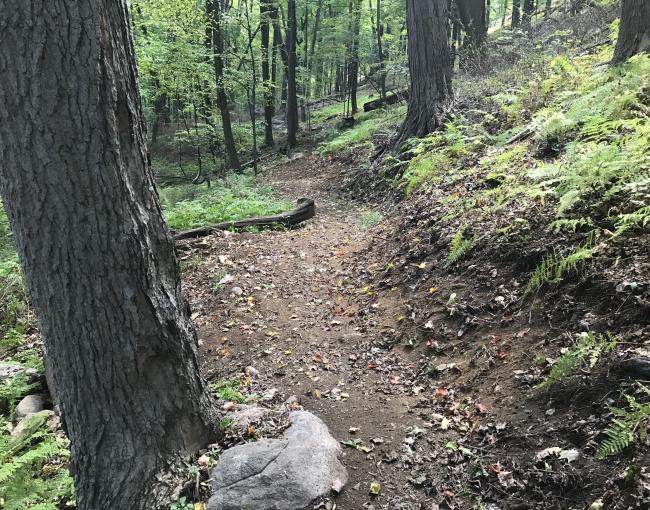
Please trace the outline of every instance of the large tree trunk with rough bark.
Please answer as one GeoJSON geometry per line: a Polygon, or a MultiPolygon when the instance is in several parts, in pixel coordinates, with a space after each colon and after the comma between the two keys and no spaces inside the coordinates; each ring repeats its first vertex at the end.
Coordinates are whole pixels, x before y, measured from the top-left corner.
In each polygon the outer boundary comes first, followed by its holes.
{"type": "Polygon", "coordinates": [[[472,53],[476,53],[485,41],[487,34],[487,29],[485,20],[486,16],[486,11],[485,0],[458,0],[458,10],[460,19],[464,30],[466,34],[465,45],[472,53]]]}
{"type": "Polygon", "coordinates": [[[408,138],[414,136],[423,136],[435,130],[440,126],[442,114],[449,100],[451,93],[451,69],[450,54],[447,33],[447,20],[448,16],[446,0],[406,0],[408,34],[408,57],[411,82],[407,115],[402,127],[398,142],[398,146],[408,138]]]}
{"type": "Polygon", "coordinates": [[[650,0],[623,0],[621,10],[621,19],[618,38],[612,63],[616,64],[625,61],[637,53],[650,50],[650,0]]]}
{"type": "Polygon", "coordinates": [[[290,149],[297,145],[298,112],[296,74],[297,58],[297,31],[296,8],[295,0],[288,0],[287,21],[287,30],[286,41],[288,62],[287,71],[287,110],[286,114],[287,132],[287,145],[290,149]]]}
{"type": "Polygon", "coordinates": [[[532,17],[535,11],[535,0],[524,0],[522,12],[521,24],[523,28],[527,29],[531,29],[532,17]]]}
{"type": "Polygon", "coordinates": [[[0,133],[3,160],[0,170],[0,190],[11,224],[32,303],[38,317],[53,389],[71,445],[71,463],[79,510],[138,510],[168,508],[174,485],[174,470],[182,467],[181,460],[214,439],[214,403],[198,371],[196,334],[181,290],[173,239],[164,221],[147,160],[133,46],[125,0],[2,0],[0,24],[0,133]]]}
{"type": "Polygon", "coordinates": [[[518,27],[520,23],[521,19],[521,13],[520,9],[521,3],[522,0],[513,0],[512,14],[511,21],[511,27],[514,28],[518,27]]]}
{"type": "Polygon", "coordinates": [[[224,80],[224,68],[223,55],[225,50],[225,46],[222,22],[222,9],[221,0],[207,0],[205,5],[206,9],[206,13],[212,30],[213,64],[214,68],[216,89],[216,101],[221,115],[224,140],[224,144],[228,158],[229,166],[237,172],[240,168],[240,162],[235,143],[233,134],[227,95],[224,80]]]}

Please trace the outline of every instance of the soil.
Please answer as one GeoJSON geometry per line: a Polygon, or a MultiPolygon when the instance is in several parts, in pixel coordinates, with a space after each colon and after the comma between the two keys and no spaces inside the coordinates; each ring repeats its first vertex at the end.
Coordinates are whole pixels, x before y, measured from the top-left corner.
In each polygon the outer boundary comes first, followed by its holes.
{"type": "MultiPolygon", "coordinates": [[[[341,509],[587,508],[601,498],[606,508],[650,508],[650,450],[646,444],[612,460],[598,461],[594,452],[609,417],[608,406],[621,400],[619,388],[631,388],[632,380],[611,361],[547,390],[535,389],[553,360],[571,341],[538,300],[524,305],[518,297],[521,283],[495,255],[459,272],[447,271],[435,258],[409,257],[408,246],[427,244],[395,217],[374,226],[363,226],[362,207],[339,196],[340,183],[353,171],[349,164],[305,153],[269,166],[261,180],[292,201],[304,197],[316,200],[317,216],[298,229],[257,233],[223,233],[181,245],[182,258],[193,268],[184,272],[184,283],[199,331],[203,370],[208,379],[241,378],[250,394],[269,395],[264,406],[292,401],[322,418],[334,436],[344,443],[342,460],[350,473],[346,488],[326,504],[341,509]],[[379,496],[369,494],[373,481],[381,485],[379,496]],[[558,446],[567,458],[543,451],[558,446]],[[635,466],[636,477],[623,476],[629,466],[635,466]]],[[[641,343],[650,329],[629,323],[631,343],[641,343]]],[[[555,306],[572,307],[557,296],[555,306]]]]}

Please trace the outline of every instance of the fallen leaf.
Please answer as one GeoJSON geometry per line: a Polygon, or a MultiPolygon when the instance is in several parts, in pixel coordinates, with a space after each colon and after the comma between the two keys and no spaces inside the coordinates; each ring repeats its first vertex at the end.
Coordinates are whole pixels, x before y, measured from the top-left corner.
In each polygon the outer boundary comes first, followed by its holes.
{"type": "Polygon", "coordinates": [[[381,485],[377,482],[373,481],[370,485],[369,492],[371,495],[376,496],[381,492],[381,485]]]}

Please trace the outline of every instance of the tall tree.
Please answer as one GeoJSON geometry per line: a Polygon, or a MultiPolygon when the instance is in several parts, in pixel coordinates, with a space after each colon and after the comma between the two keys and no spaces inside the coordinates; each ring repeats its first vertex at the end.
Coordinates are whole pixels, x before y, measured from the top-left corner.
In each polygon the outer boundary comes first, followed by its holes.
{"type": "Polygon", "coordinates": [[[262,81],[264,100],[265,138],[264,144],[269,147],[274,145],[272,123],[274,111],[274,98],[273,89],[274,85],[271,81],[271,63],[270,40],[271,10],[270,0],[260,0],[259,8],[260,8],[262,63],[262,81]]]}
{"type": "Polygon", "coordinates": [[[358,110],[357,100],[359,65],[359,45],[360,25],[361,9],[360,0],[349,0],[350,28],[348,54],[347,77],[348,91],[350,99],[352,116],[356,114],[358,110]]]}
{"type": "Polygon", "coordinates": [[[486,9],[485,0],[458,0],[458,12],[464,30],[466,34],[465,45],[470,51],[474,52],[478,51],[485,41],[487,34],[486,21],[486,9]]]}
{"type": "Polygon", "coordinates": [[[532,17],[535,11],[535,0],[524,0],[522,12],[521,24],[526,30],[531,28],[532,17]]]}
{"type": "Polygon", "coordinates": [[[192,454],[214,437],[213,401],[198,371],[196,334],[181,289],[173,239],[165,223],[147,161],[137,74],[126,0],[1,0],[0,91],[0,127],[3,161],[0,171],[0,192],[10,220],[30,296],[39,321],[47,363],[70,443],[79,510],[142,510],[167,506],[174,478],[167,475],[179,466],[180,456],[192,454]]]}
{"type": "Polygon", "coordinates": [[[440,126],[442,114],[451,95],[451,75],[450,54],[447,33],[447,0],[406,0],[406,15],[408,31],[408,58],[411,84],[407,115],[402,127],[398,142],[400,144],[411,136],[423,136],[435,130],[440,126]]]}
{"type": "Polygon", "coordinates": [[[521,14],[520,10],[521,0],[513,0],[512,14],[511,23],[511,27],[514,28],[518,27],[520,23],[521,19],[521,14]]]}
{"type": "Polygon", "coordinates": [[[650,51],[650,1],[646,0],[622,0],[620,24],[618,37],[613,59],[614,64],[622,62],[639,52],[650,51]]]}
{"type": "Polygon", "coordinates": [[[296,4],[295,0],[288,0],[287,19],[287,28],[286,41],[288,61],[287,70],[287,110],[286,114],[287,132],[287,145],[290,149],[297,145],[298,116],[297,87],[296,78],[297,56],[297,31],[296,4]]]}
{"type": "Polygon", "coordinates": [[[222,0],[206,0],[206,12],[212,31],[213,60],[216,88],[216,101],[221,115],[225,149],[227,154],[230,167],[236,170],[240,170],[240,163],[234,139],[224,77],[224,64],[223,57],[225,50],[225,45],[222,21],[222,0]]]}

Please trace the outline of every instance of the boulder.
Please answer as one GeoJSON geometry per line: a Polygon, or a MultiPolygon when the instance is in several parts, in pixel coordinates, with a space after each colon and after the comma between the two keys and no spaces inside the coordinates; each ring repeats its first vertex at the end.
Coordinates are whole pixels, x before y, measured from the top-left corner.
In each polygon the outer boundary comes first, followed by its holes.
{"type": "Polygon", "coordinates": [[[228,416],[232,421],[231,427],[239,433],[244,434],[248,431],[249,426],[257,427],[266,420],[270,413],[269,409],[248,405],[238,405],[228,416]]]}
{"type": "Polygon", "coordinates": [[[18,404],[14,412],[14,420],[19,421],[26,417],[44,410],[46,406],[45,398],[42,395],[36,394],[25,396],[18,404]]]}
{"type": "Polygon", "coordinates": [[[11,431],[11,435],[15,437],[20,437],[31,434],[53,419],[52,426],[50,427],[51,431],[56,425],[55,421],[56,419],[54,412],[50,410],[43,410],[27,416],[21,419],[15,427],[11,431]]]}
{"type": "Polygon", "coordinates": [[[237,446],[224,451],[212,473],[213,485],[213,495],[208,503],[207,510],[303,510],[317,499],[328,495],[333,487],[338,491],[347,482],[347,471],[338,460],[341,450],[339,443],[330,434],[325,424],[317,417],[307,411],[295,411],[290,414],[291,424],[281,439],[263,439],[257,442],[237,446]]]}

